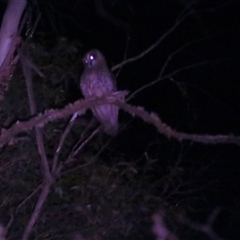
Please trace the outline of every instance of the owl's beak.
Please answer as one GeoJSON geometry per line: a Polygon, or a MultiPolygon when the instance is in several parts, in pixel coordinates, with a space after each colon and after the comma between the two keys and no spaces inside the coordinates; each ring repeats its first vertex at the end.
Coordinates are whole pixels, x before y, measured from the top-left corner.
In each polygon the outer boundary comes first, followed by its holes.
{"type": "Polygon", "coordinates": [[[84,65],[87,65],[88,62],[86,58],[85,57],[82,61],[84,65]]]}

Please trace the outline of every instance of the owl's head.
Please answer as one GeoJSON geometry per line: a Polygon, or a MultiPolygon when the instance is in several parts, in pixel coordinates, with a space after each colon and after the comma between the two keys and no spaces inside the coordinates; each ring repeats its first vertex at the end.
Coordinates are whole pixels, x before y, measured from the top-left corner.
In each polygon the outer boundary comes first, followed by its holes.
{"type": "Polygon", "coordinates": [[[90,68],[100,66],[105,66],[106,62],[105,63],[105,59],[103,55],[99,50],[95,49],[93,49],[86,53],[83,59],[83,62],[85,66],[86,67],[90,68]]]}

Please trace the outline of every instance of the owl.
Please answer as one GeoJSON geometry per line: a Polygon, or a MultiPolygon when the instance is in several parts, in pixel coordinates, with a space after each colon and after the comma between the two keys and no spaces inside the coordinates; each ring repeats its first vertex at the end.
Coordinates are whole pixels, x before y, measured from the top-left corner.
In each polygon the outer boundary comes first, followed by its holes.
{"type": "MultiPolygon", "coordinates": [[[[84,67],[84,71],[81,77],[80,82],[80,87],[83,95],[85,99],[101,98],[102,97],[111,94],[116,91],[116,85],[115,80],[107,65],[107,64],[103,55],[99,50],[94,49],[90,51],[85,55],[83,59],[84,67]]],[[[110,135],[115,135],[118,130],[118,111],[119,111],[118,107],[110,104],[104,104],[91,108],[93,114],[101,124],[105,132],[110,135]]]]}

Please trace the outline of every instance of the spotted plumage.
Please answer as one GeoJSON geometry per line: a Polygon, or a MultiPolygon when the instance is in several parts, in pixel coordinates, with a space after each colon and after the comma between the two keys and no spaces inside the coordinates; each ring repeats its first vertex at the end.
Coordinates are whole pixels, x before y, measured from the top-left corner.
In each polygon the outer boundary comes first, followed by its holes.
{"type": "MultiPolygon", "coordinates": [[[[107,66],[107,64],[103,55],[100,51],[94,49],[90,51],[85,55],[83,59],[84,67],[84,71],[81,77],[80,83],[80,87],[85,99],[91,99],[97,97],[102,97],[106,95],[111,94],[116,91],[116,84],[114,78],[112,74],[107,66]]],[[[94,115],[101,124],[104,130],[107,134],[114,135],[118,132],[118,111],[119,111],[118,107],[110,104],[105,104],[98,106],[94,107],[91,109],[94,115]]]]}

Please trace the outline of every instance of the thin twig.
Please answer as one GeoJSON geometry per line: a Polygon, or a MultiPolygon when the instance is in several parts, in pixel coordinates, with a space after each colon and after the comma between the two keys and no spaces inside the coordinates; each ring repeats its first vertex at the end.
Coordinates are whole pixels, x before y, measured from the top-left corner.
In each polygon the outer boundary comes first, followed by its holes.
{"type": "Polygon", "coordinates": [[[6,233],[7,233],[11,226],[13,222],[15,214],[16,215],[17,215],[21,207],[30,199],[37,193],[42,186],[42,184],[41,184],[31,193],[19,204],[11,218],[8,223],[6,227],[6,233]]]}
{"type": "Polygon", "coordinates": [[[25,71],[24,75],[27,74],[29,75],[29,70],[27,69],[33,69],[40,77],[45,78],[44,74],[43,74],[39,68],[32,60],[29,53],[28,54],[28,50],[26,50],[27,46],[26,42],[25,44],[24,42],[23,45],[21,49],[18,49],[18,53],[21,61],[22,62],[24,63],[24,67],[22,68],[26,69],[23,71],[25,71]],[[26,66],[27,65],[29,66],[26,66]]]}
{"type": "Polygon", "coordinates": [[[190,227],[192,227],[191,228],[204,233],[212,240],[224,240],[224,239],[218,236],[213,229],[213,225],[216,218],[220,211],[220,208],[216,208],[210,215],[207,220],[205,224],[202,224],[196,223],[192,221],[185,218],[181,219],[182,222],[190,227]]]}
{"type": "MultiPolygon", "coordinates": [[[[62,174],[66,175],[67,174],[70,172],[75,171],[77,169],[82,168],[94,163],[103,150],[106,148],[111,140],[111,138],[110,138],[101,149],[102,150],[98,151],[98,153],[94,156],[92,161],[88,161],[88,162],[81,165],[79,165],[73,169],[68,170],[63,172],[62,174]]],[[[95,130],[95,131],[99,130],[101,127],[100,127],[95,130]]]]}
{"type": "Polygon", "coordinates": [[[28,40],[31,38],[32,38],[33,35],[39,22],[41,17],[41,13],[39,13],[35,22],[30,32],[27,37],[27,41],[28,40]]]}
{"type": "MultiPolygon", "coordinates": [[[[59,164],[56,170],[55,171],[54,175],[57,177],[59,177],[65,165],[66,165],[74,161],[73,159],[76,154],[78,154],[85,145],[98,133],[101,127],[99,127],[93,131],[85,140],[85,141],[82,142],[82,141],[81,138],[74,148],[75,150],[72,151],[64,163],[59,164]],[[81,141],[82,143],[80,144],[81,141]]],[[[90,163],[89,161],[87,165],[90,163]]]]}
{"type": "MultiPolygon", "coordinates": [[[[127,57],[127,53],[129,45],[130,37],[128,36],[125,50],[123,59],[123,63],[125,61],[127,57]]],[[[123,66],[123,65],[119,67],[118,72],[117,72],[115,77],[117,78],[123,66]]]]}
{"type": "Polygon", "coordinates": [[[34,190],[34,191],[27,196],[18,206],[15,212],[15,214],[17,214],[22,206],[31,198],[37,193],[35,192],[38,192],[42,187],[42,183],[35,189],[34,190]]]}
{"type": "Polygon", "coordinates": [[[214,223],[221,210],[221,208],[220,207],[216,207],[209,216],[207,220],[207,224],[211,226],[213,226],[214,223]]]}
{"type": "Polygon", "coordinates": [[[127,59],[124,61],[118,64],[111,68],[112,72],[113,71],[129,63],[137,60],[143,57],[147,54],[153,50],[169,35],[173,32],[176,28],[189,14],[189,12],[185,13],[195,2],[193,2],[189,4],[179,15],[173,26],[158,39],[157,41],[144,51],[142,52],[138,55],[134,57],[127,59]]]}
{"type": "Polygon", "coordinates": [[[75,119],[77,118],[78,114],[77,113],[73,114],[73,115],[68,123],[68,124],[63,133],[61,136],[58,146],[53,159],[53,162],[51,171],[53,175],[55,175],[57,164],[58,158],[62,147],[65,140],[73,125],[75,119]]]}
{"type": "Polygon", "coordinates": [[[28,12],[26,10],[25,13],[23,17],[22,18],[20,25],[18,29],[18,35],[20,36],[24,26],[25,26],[25,25],[27,21],[28,16],[28,12]]]}
{"type": "Polygon", "coordinates": [[[27,240],[30,234],[35,223],[38,218],[43,205],[49,193],[51,184],[48,183],[50,182],[45,182],[43,185],[42,191],[38,199],[37,203],[29,221],[23,235],[22,240],[27,240]]]}
{"type": "Polygon", "coordinates": [[[98,127],[79,145],[79,143],[78,143],[70,154],[66,161],[65,160],[65,164],[67,164],[73,161],[74,156],[76,156],[82,149],[99,131],[101,127],[98,127]]]}
{"type": "Polygon", "coordinates": [[[156,79],[148,84],[145,85],[141,87],[131,94],[126,100],[127,101],[128,101],[133,98],[136,94],[142,91],[147,88],[152,86],[161,81],[165,79],[171,78],[172,76],[188,69],[194,68],[195,67],[202,66],[208,64],[214,63],[217,61],[203,61],[205,62],[201,62],[189,65],[185,67],[183,67],[172,72],[164,76],[161,76],[161,72],[159,75],[156,79]]]}
{"type": "Polygon", "coordinates": [[[202,41],[206,40],[210,37],[205,37],[200,39],[194,40],[185,44],[172,53],[167,57],[167,59],[162,67],[160,72],[155,80],[141,87],[132,93],[126,100],[128,101],[134,97],[135,97],[135,95],[144,90],[152,86],[165,79],[169,78],[175,74],[179,73],[180,72],[194,67],[199,66],[210,63],[212,63],[215,61],[206,61],[190,65],[176,70],[164,76],[163,75],[163,74],[165,71],[170,62],[173,58],[176,55],[187,47],[188,47],[193,44],[202,41]]]}

